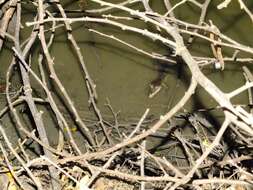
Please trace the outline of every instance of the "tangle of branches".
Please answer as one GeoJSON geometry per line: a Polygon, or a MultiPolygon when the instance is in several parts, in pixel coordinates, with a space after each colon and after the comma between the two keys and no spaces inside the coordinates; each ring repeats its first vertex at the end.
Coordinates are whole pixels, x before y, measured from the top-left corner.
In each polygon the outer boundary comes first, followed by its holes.
{"type": "Polygon", "coordinates": [[[51,0],[47,1],[39,0],[33,1],[1,0],[0,49],[2,55],[7,56],[6,49],[11,55],[11,61],[5,60],[8,69],[1,71],[3,81],[0,87],[2,99],[0,114],[1,118],[0,131],[1,166],[0,183],[1,189],[81,189],[159,189],[253,189],[252,178],[253,117],[251,88],[253,87],[253,76],[249,68],[252,61],[253,47],[236,40],[224,33],[213,20],[208,19],[207,15],[212,7],[221,12],[230,8],[232,3],[237,3],[240,14],[246,16],[253,26],[253,16],[250,3],[242,0],[221,0],[219,4],[214,4],[209,0],[182,0],[178,1],[168,0],[129,0],[121,1],[89,0],[69,1],[51,0]],[[95,83],[96,76],[91,75],[87,63],[87,55],[80,46],[79,38],[74,34],[77,25],[84,28],[83,33],[107,39],[132,50],[138,54],[160,62],[164,65],[175,66],[181,65],[189,70],[190,76],[187,81],[188,88],[180,99],[164,114],[158,118],[150,119],[149,114],[150,108],[146,107],[145,113],[135,121],[122,122],[109,100],[105,103],[111,114],[110,120],[104,115],[98,103],[102,99],[97,89],[102,87],[95,83]],[[82,76],[79,86],[84,86],[89,98],[85,100],[93,119],[83,117],[60,76],[56,66],[62,60],[56,60],[52,50],[56,40],[56,33],[63,30],[70,53],[74,55],[74,61],[68,64],[78,65],[82,76]],[[203,72],[206,67],[225,75],[228,68],[233,64],[241,71],[241,75],[245,77],[245,84],[235,88],[230,92],[225,92],[203,72]],[[222,121],[215,123],[199,112],[184,112],[185,106],[200,88],[206,91],[209,99],[216,102],[216,108],[204,107],[200,109],[207,111],[213,109],[222,113],[222,121]],[[108,31],[94,26],[110,27],[117,31],[136,35],[154,44],[159,43],[171,53],[164,55],[158,52],[152,52],[108,31]],[[197,23],[185,21],[177,16],[176,12],[184,5],[189,5],[199,10],[197,23]],[[191,47],[199,40],[207,44],[212,56],[195,55],[191,47]],[[239,96],[245,90],[249,98],[247,105],[232,103],[232,98],[239,96]],[[154,148],[148,148],[154,138],[164,143],[154,148]],[[19,137],[16,141],[7,130],[13,127],[19,137]],[[160,12],[153,8],[157,4],[165,10],[160,12]],[[56,138],[49,133],[54,128],[57,132],[56,138]],[[50,138],[54,138],[55,144],[50,143],[50,138]],[[233,52],[228,55],[222,52],[233,52]]]}

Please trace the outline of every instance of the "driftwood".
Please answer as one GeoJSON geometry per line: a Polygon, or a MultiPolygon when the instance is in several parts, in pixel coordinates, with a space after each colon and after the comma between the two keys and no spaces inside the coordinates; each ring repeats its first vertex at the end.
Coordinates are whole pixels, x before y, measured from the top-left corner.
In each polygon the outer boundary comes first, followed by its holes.
{"type": "MultiPolygon", "coordinates": [[[[161,13],[154,10],[150,0],[127,0],[117,4],[101,0],[81,0],[72,2],[73,10],[59,0],[49,1],[32,1],[2,0],[0,4],[1,11],[0,34],[0,52],[11,44],[12,60],[5,74],[4,82],[0,84],[0,96],[5,96],[6,106],[1,108],[0,141],[1,161],[0,188],[11,189],[87,189],[119,189],[120,185],[127,189],[139,188],[143,189],[252,189],[252,163],[253,134],[252,99],[253,76],[248,66],[241,67],[246,80],[244,85],[237,87],[231,92],[226,93],[204,74],[202,68],[207,67],[225,72],[229,64],[243,63],[248,64],[252,63],[253,48],[235,40],[224,34],[221,28],[215,25],[215,20],[209,21],[205,18],[211,6],[211,0],[200,1],[194,0],[182,0],[176,3],[166,0],[160,2],[167,12],[161,13]],[[87,23],[85,31],[113,41],[132,49],[137,53],[163,63],[177,66],[181,64],[187,67],[191,74],[188,88],[180,99],[170,109],[173,93],[170,100],[168,113],[153,117],[149,114],[152,108],[147,108],[139,119],[123,121],[110,102],[115,100],[107,100],[106,105],[111,115],[104,114],[98,104],[101,99],[95,81],[95,76],[91,75],[86,62],[87,55],[82,50],[74,32],[73,23],[87,23]],[[83,78],[82,84],[88,92],[87,104],[91,117],[82,118],[81,114],[55,68],[56,62],[51,50],[55,42],[55,32],[62,28],[76,60],[74,64],[78,64],[83,78]],[[170,53],[163,55],[158,52],[151,52],[109,33],[105,33],[92,26],[92,23],[113,27],[118,30],[140,35],[143,39],[158,42],[165,46],[170,53]],[[203,88],[216,103],[216,108],[204,107],[191,113],[184,109],[186,104],[199,88],[203,88]],[[200,14],[196,25],[177,18],[176,10],[188,3],[200,9],[200,14]],[[190,47],[198,40],[205,41],[209,46],[212,56],[194,56],[190,47]],[[234,105],[231,99],[248,90],[249,101],[247,105],[234,105]],[[223,114],[222,123],[210,121],[210,113],[213,109],[223,114]],[[46,130],[51,127],[57,129],[56,145],[49,142],[50,134],[46,130]],[[14,127],[20,138],[17,142],[9,136],[6,128],[14,127]],[[22,27],[30,28],[30,34],[27,39],[22,39],[22,27]],[[22,20],[26,9],[31,9],[33,17],[28,20],[22,20]],[[46,113],[56,126],[49,126],[45,120],[46,113]],[[229,49],[234,54],[225,56],[222,49],[229,49]],[[17,85],[11,80],[14,75],[21,79],[17,85]],[[143,24],[140,28],[130,23],[134,20],[143,24]],[[34,54],[33,48],[36,44],[40,50],[34,54]],[[75,138],[75,130],[80,134],[80,139],[75,138]],[[155,139],[160,141],[159,145],[152,144],[155,139]],[[145,22],[154,29],[145,28],[145,22]],[[13,122],[4,122],[9,116],[13,122]],[[249,56],[240,57],[241,53],[249,56]],[[120,17],[117,12],[124,13],[120,17]],[[35,145],[31,150],[30,144],[35,145]],[[34,88],[34,81],[38,86],[34,88]],[[38,71],[33,70],[37,67],[38,71]]],[[[242,15],[247,15],[253,23],[253,16],[248,4],[238,0],[242,15]]],[[[221,11],[233,1],[223,1],[215,7],[221,11]]],[[[157,94],[161,86],[156,86],[157,94]]],[[[164,76],[159,79],[160,85],[164,76]]]]}

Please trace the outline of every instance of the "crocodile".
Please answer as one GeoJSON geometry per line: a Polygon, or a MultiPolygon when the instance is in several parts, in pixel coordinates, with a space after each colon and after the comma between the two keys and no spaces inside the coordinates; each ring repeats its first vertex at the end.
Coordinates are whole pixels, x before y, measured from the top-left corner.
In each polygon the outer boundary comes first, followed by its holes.
{"type": "Polygon", "coordinates": [[[173,73],[177,75],[177,79],[180,79],[181,72],[182,68],[182,64],[179,62],[176,64],[168,64],[166,61],[165,63],[160,61],[156,61],[155,66],[156,64],[158,74],[156,78],[151,81],[149,85],[149,92],[148,96],[149,98],[153,98],[155,96],[160,92],[163,87],[168,88],[169,88],[165,83],[166,78],[168,75],[168,74],[172,72],[173,73]]]}
{"type": "Polygon", "coordinates": [[[166,75],[165,73],[159,73],[158,76],[159,77],[157,77],[153,80],[150,82],[149,87],[149,93],[148,97],[151,98],[152,98],[159,93],[162,88],[163,84],[163,80],[165,79],[166,75]]]}

